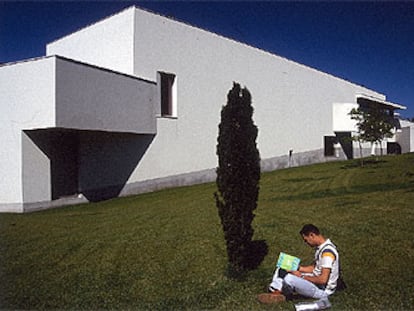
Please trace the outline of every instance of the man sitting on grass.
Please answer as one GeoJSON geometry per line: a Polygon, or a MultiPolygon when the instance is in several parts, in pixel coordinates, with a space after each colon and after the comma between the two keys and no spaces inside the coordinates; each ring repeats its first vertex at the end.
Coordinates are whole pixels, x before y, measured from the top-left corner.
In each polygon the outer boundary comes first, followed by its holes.
{"type": "Polygon", "coordinates": [[[304,241],[311,247],[315,247],[315,257],[314,264],[307,266],[299,266],[298,270],[294,271],[287,271],[280,268],[276,269],[271,283],[269,287],[269,293],[261,294],[257,297],[261,303],[275,303],[284,301],[295,293],[305,297],[320,299],[327,299],[329,295],[333,294],[337,288],[337,283],[339,276],[340,269],[339,262],[339,255],[335,245],[329,240],[322,235],[317,227],[311,224],[307,224],[301,229],[300,233],[304,241]]]}

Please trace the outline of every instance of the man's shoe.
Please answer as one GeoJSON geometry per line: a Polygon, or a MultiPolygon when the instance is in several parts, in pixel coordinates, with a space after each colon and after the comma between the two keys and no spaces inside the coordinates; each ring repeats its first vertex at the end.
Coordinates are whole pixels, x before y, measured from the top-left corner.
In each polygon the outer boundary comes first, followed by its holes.
{"type": "Polygon", "coordinates": [[[286,301],[286,297],[279,291],[273,291],[275,292],[259,294],[257,298],[258,298],[259,302],[266,304],[270,304],[282,302],[286,301]]]}

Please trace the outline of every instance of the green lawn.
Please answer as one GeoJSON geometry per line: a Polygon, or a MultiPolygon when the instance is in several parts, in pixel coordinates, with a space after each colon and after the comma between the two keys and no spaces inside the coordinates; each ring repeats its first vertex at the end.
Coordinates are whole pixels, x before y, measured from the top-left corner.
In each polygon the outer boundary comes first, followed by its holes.
{"type": "Polygon", "coordinates": [[[317,225],[339,246],[344,274],[349,289],[332,296],[332,310],[414,310],[414,244],[413,240],[414,200],[414,154],[382,157],[378,163],[369,163],[363,168],[358,166],[358,161],[337,162],[276,171],[262,175],[260,198],[254,224],[256,240],[266,240],[269,247],[269,253],[257,270],[250,271],[243,280],[236,281],[225,278],[226,256],[222,231],[213,196],[215,183],[179,188],[98,203],[68,207],[29,214],[0,214],[0,309],[97,309],[206,310],[295,310],[292,302],[269,306],[258,304],[255,296],[265,289],[270,279],[278,253],[284,251],[300,257],[307,263],[312,259],[313,251],[303,243],[298,233],[303,224],[311,222],[317,225]]]}

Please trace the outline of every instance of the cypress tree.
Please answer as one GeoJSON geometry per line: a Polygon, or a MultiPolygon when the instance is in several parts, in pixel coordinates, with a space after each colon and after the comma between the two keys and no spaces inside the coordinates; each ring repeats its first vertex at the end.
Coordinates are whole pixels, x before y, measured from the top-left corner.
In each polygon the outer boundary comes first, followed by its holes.
{"type": "Polygon", "coordinates": [[[252,119],[253,113],[253,108],[251,104],[251,95],[246,88],[241,89],[240,84],[234,83],[227,96],[227,105],[222,107],[217,147],[218,163],[216,184],[219,191],[215,193],[216,202],[225,238],[230,272],[239,273],[251,268],[251,258],[253,230],[252,223],[254,216],[253,212],[256,208],[259,192],[260,168],[260,156],[256,144],[258,130],[252,119]]]}

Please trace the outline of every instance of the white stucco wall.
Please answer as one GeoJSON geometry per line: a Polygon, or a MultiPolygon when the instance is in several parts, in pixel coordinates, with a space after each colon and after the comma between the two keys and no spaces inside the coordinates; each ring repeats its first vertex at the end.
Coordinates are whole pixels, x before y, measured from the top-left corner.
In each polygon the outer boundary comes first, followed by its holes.
{"type": "Polygon", "coordinates": [[[157,81],[157,71],[176,74],[177,82],[177,118],[157,118],[157,135],[128,181],[133,182],[214,168],[217,164],[216,145],[221,108],[226,102],[226,96],[234,80],[249,88],[253,98],[254,120],[259,129],[258,145],[262,159],[285,155],[291,150],[296,153],[323,149],[323,135],[333,135],[333,103],[355,103],[357,92],[378,97],[384,96],[373,91],[236,41],[139,9],[129,8],[120,13],[48,45],[47,54],[58,54],[108,68],[134,74],[145,79],[157,81]],[[117,44],[107,44],[113,41],[117,44]]]}
{"type": "Polygon", "coordinates": [[[133,28],[134,12],[134,8],[129,8],[108,18],[91,25],[67,36],[48,44],[46,48],[46,55],[60,55],[90,64],[122,72],[129,74],[133,74],[133,55],[134,51],[133,36],[134,26],[133,28]]]}
{"type": "Polygon", "coordinates": [[[55,71],[55,62],[53,58],[45,58],[36,60],[8,65],[0,67],[0,92],[1,96],[0,115],[0,172],[0,210],[4,211],[20,209],[23,201],[23,186],[22,131],[24,129],[31,129],[41,127],[49,127],[54,125],[55,115],[54,105],[55,89],[53,76],[55,71]]]}
{"type": "Polygon", "coordinates": [[[401,131],[397,132],[396,139],[396,141],[400,144],[402,153],[414,152],[414,126],[406,126],[401,129],[401,131]]]}
{"type": "Polygon", "coordinates": [[[188,25],[137,9],[135,20],[135,75],[154,80],[157,71],[170,72],[176,74],[178,80],[177,101],[178,119],[158,119],[158,133],[136,172],[131,176],[131,181],[136,181],[217,167],[216,144],[221,107],[226,103],[226,96],[234,80],[248,87],[252,95],[255,110],[253,118],[259,129],[258,146],[262,159],[288,154],[290,148],[296,153],[323,148],[323,136],[333,134],[333,119],[332,103],[337,102],[355,102],[355,94],[361,92],[380,95],[364,88],[288,60],[188,25]]]}
{"type": "Polygon", "coordinates": [[[349,114],[352,109],[354,108],[358,108],[358,104],[356,103],[334,103],[333,106],[333,131],[336,132],[342,132],[357,131],[356,122],[356,121],[351,119],[349,114]]]}
{"type": "Polygon", "coordinates": [[[22,150],[21,154],[22,160],[22,177],[23,203],[32,202],[49,202],[52,198],[51,173],[51,165],[50,160],[48,157],[25,132],[21,132],[22,138],[22,150]]]}
{"type": "Polygon", "coordinates": [[[7,65],[0,67],[0,96],[1,100],[0,111],[0,143],[2,147],[0,153],[0,211],[8,211],[19,212],[23,211],[23,204],[37,202],[48,202],[52,199],[51,161],[47,152],[52,152],[51,136],[47,136],[47,130],[62,129],[119,132],[152,135],[156,133],[156,121],[154,108],[157,92],[156,83],[108,70],[104,70],[59,57],[46,57],[7,65]]]}
{"type": "Polygon", "coordinates": [[[126,132],[142,134],[156,134],[156,122],[154,108],[154,103],[157,91],[155,83],[116,73],[108,70],[104,70],[68,60],[57,58],[56,93],[56,100],[57,104],[56,111],[56,127],[89,130],[96,130],[118,132],[126,132]]]}

